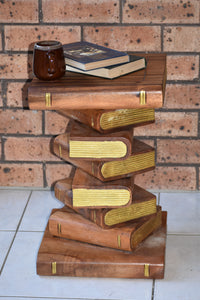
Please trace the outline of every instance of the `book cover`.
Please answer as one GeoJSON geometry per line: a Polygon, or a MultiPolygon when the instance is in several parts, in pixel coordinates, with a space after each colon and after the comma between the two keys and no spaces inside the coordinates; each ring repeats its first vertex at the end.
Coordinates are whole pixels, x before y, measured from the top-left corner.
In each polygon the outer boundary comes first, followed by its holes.
{"type": "Polygon", "coordinates": [[[165,261],[166,233],[166,225],[167,213],[162,211],[162,226],[140,244],[135,251],[131,252],[108,248],[89,244],[62,238],[53,236],[49,233],[48,226],[46,229],[39,250],[37,257],[37,274],[45,276],[64,276],[87,277],[122,278],[131,278],[160,279],[164,277],[165,261]]]}
{"type": "Polygon", "coordinates": [[[108,132],[112,132],[118,130],[122,130],[135,127],[147,125],[155,122],[155,110],[150,108],[141,108],[136,109],[128,109],[106,110],[65,110],[60,110],[56,112],[71,119],[76,120],[102,133],[108,132]]]}
{"type": "Polygon", "coordinates": [[[68,140],[65,134],[61,134],[56,137],[53,142],[53,153],[59,157],[69,162],[93,176],[103,181],[107,181],[114,180],[153,170],[155,167],[155,152],[154,148],[134,138],[133,140],[132,151],[131,155],[129,157],[122,160],[111,160],[107,161],[101,160],[102,161],[93,160],[95,161],[89,160],[91,161],[86,160],[73,158],[69,157],[69,149],[68,140]]]}
{"type": "Polygon", "coordinates": [[[95,44],[88,42],[74,42],[76,43],[64,44],[63,46],[65,61],[66,65],[70,65],[83,70],[89,70],[122,63],[129,61],[129,56],[127,53],[119,51],[105,47],[95,44]]]}
{"type": "Polygon", "coordinates": [[[95,208],[116,207],[127,206],[131,204],[132,200],[132,195],[134,192],[134,178],[132,177],[125,178],[110,182],[103,183],[98,179],[86,173],[80,169],[76,169],[71,172],[69,177],[59,181],[55,183],[54,189],[55,193],[55,197],[71,208],[95,208]]]}
{"type": "Polygon", "coordinates": [[[118,228],[104,229],[100,227],[94,223],[84,218],[79,214],[70,209],[65,206],[65,207],[56,211],[52,213],[49,219],[49,233],[55,236],[69,239],[87,243],[92,244],[99,245],[104,247],[108,247],[120,250],[133,251],[140,243],[157,229],[161,226],[162,220],[161,215],[162,217],[161,207],[157,207],[157,213],[154,215],[149,217],[145,217],[139,220],[129,222],[123,226],[118,228]]]}
{"type": "Polygon", "coordinates": [[[146,68],[137,72],[133,72],[123,76],[110,80],[103,78],[91,76],[84,76],[83,74],[71,72],[66,72],[66,75],[58,80],[50,82],[40,80],[36,78],[33,79],[28,88],[28,101],[30,109],[49,110],[74,110],[101,109],[110,110],[119,109],[154,108],[159,108],[163,106],[166,80],[166,56],[158,54],[156,57],[152,55],[147,56],[148,63],[146,68]]]}
{"type": "Polygon", "coordinates": [[[89,75],[112,79],[128,74],[128,73],[140,70],[146,67],[146,61],[144,57],[130,55],[130,61],[126,63],[109,66],[102,68],[95,69],[86,71],[73,67],[69,65],[66,65],[66,71],[75,72],[81,73],[85,75],[89,75]]]}
{"type": "Polygon", "coordinates": [[[101,134],[95,130],[83,124],[81,124],[75,121],[68,122],[68,125],[65,134],[65,146],[69,148],[69,157],[72,158],[87,160],[98,160],[123,159],[127,157],[131,154],[132,148],[133,130],[131,129],[124,131],[119,131],[114,133],[106,134],[101,134]]]}

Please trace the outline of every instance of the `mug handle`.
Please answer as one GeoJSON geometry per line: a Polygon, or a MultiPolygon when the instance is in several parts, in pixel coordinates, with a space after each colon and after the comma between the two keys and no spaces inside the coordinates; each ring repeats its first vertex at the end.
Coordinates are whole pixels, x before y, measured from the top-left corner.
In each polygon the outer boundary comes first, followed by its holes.
{"type": "Polygon", "coordinates": [[[49,64],[48,69],[48,73],[50,74],[54,74],[56,71],[55,58],[55,54],[51,52],[48,52],[47,55],[49,64]]]}

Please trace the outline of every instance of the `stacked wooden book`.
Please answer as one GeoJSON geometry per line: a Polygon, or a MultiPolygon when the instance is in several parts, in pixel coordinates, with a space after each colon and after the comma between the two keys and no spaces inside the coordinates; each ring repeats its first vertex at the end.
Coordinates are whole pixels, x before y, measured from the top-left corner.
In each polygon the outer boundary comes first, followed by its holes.
{"type": "Polygon", "coordinates": [[[146,125],[155,122],[154,108],[162,106],[164,95],[166,67],[166,60],[165,55],[146,55],[147,68],[110,81],[101,78],[89,76],[78,73],[67,73],[66,77],[54,82],[44,82],[34,79],[29,87],[29,105],[31,109],[54,109],[71,119],[65,133],[57,136],[53,142],[53,152],[59,157],[73,165],[72,171],[69,177],[59,180],[54,187],[56,198],[64,203],[63,208],[52,211],[37,257],[37,273],[41,275],[54,275],[127,278],[163,278],[165,261],[166,219],[166,214],[157,203],[155,195],[134,184],[134,177],[138,174],[155,169],[155,152],[154,148],[140,141],[134,137],[134,127],[146,125]]]}

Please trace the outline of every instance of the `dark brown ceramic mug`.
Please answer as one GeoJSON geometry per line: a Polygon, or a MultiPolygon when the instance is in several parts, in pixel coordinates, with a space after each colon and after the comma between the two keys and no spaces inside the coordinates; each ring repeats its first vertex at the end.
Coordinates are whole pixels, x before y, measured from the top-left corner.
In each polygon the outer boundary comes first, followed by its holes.
{"type": "Polygon", "coordinates": [[[52,80],[57,79],[61,77],[65,74],[65,62],[62,44],[58,41],[39,41],[41,42],[37,42],[34,46],[33,61],[33,71],[36,77],[42,80],[52,80]]]}

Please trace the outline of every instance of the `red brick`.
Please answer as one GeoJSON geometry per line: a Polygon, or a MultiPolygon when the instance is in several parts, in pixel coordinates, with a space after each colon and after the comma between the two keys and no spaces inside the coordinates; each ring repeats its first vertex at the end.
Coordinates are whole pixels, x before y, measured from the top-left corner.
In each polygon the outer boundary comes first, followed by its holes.
{"type": "Polygon", "coordinates": [[[194,137],[198,135],[198,113],[175,112],[156,112],[155,117],[155,123],[150,125],[139,127],[134,130],[134,135],[137,136],[170,136],[172,137],[177,136],[188,137],[192,136],[194,137]]]}
{"type": "Polygon", "coordinates": [[[2,33],[0,31],[0,52],[2,49],[2,33]]]}
{"type": "Polygon", "coordinates": [[[67,125],[69,121],[69,119],[68,118],[61,115],[56,112],[52,111],[46,111],[45,114],[45,134],[57,135],[65,132],[66,130],[67,125]]]}
{"type": "Polygon", "coordinates": [[[1,80],[0,81],[0,106],[3,106],[3,102],[2,93],[1,80]]]}
{"type": "Polygon", "coordinates": [[[52,154],[50,149],[51,147],[51,138],[43,137],[8,137],[5,142],[4,146],[5,158],[8,162],[9,160],[14,161],[36,161],[40,162],[47,161],[57,161],[61,160],[58,158],[53,154],[52,154]]]}
{"type": "Polygon", "coordinates": [[[23,81],[25,82],[8,82],[7,89],[7,106],[10,107],[21,107],[19,108],[25,107],[23,108],[28,107],[28,94],[27,89],[30,84],[31,83],[23,81]]]}
{"type": "Polygon", "coordinates": [[[1,143],[2,143],[0,138],[0,161],[2,158],[2,147],[1,143]]]}
{"type": "Polygon", "coordinates": [[[11,164],[0,164],[0,185],[3,186],[26,187],[43,187],[43,173],[42,164],[37,164],[13,163],[11,164]]]}
{"type": "Polygon", "coordinates": [[[196,164],[200,164],[200,140],[191,140],[193,139],[185,140],[181,140],[169,139],[165,140],[161,139],[157,141],[157,161],[163,163],[175,163],[192,164],[192,163],[196,164]]]}
{"type": "Polygon", "coordinates": [[[36,0],[28,0],[30,1],[22,0],[17,0],[15,1],[11,0],[7,0],[5,1],[1,1],[0,4],[0,16],[1,22],[8,23],[33,23],[38,22],[38,1],[36,0]]]}
{"type": "Polygon", "coordinates": [[[97,26],[93,27],[85,26],[83,30],[83,34],[84,40],[95,43],[115,49],[119,50],[128,51],[161,51],[161,46],[160,27],[158,26],[116,26],[117,27],[109,26],[97,26]]]}
{"type": "Polygon", "coordinates": [[[66,163],[64,164],[46,164],[46,176],[47,184],[48,186],[52,186],[56,181],[69,177],[70,173],[72,169],[72,167],[70,164],[66,163]]]}
{"type": "Polygon", "coordinates": [[[24,79],[31,78],[32,76],[32,55],[22,54],[0,54],[0,79],[24,79]]]}
{"type": "Polygon", "coordinates": [[[173,51],[190,52],[196,52],[200,51],[200,45],[199,41],[200,31],[200,27],[198,26],[190,27],[192,26],[176,26],[172,27],[173,26],[164,28],[164,51],[168,51],[175,52],[173,51]]]}
{"type": "Polygon", "coordinates": [[[199,2],[198,0],[190,2],[191,1],[183,2],[179,0],[175,0],[171,2],[167,0],[152,0],[147,2],[146,0],[128,0],[124,1],[123,14],[123,22],[128,23],[191,23],[199,23],[199,2]]]}
{"type": "Polygon", "coordinates": [[[197,55],[189,55],[191,56],[183,55],[185,56],[179,55],[174,55],[172,56],[168,55],[167,58],[167,79],[170,80],[190,80],[197,79],[199,75],[199,56],[197,55]]]}
{"type": "Polygon", "coordinates": [[[195,190],[196,188],[196,172],[195,167],[184,167],[186,166],[176,167],[159,166],[153,171],[147,172],[136,176],[135,179],[135,184],[136,184],[146,189],[163,190],[195,190]]]}
{"type": "Polygon", "coordinates": [[[10,110],[0,110],[0,120],[1,118],[0,127],[0,132],[4,134],[36,134],[42,134],[42,112],[40,111],[36,111],[10,110]]]}
{"type": "Polygon", "coordinates": [[[42,0],[43,10],[43,18],[44,22],[68,22],[77,23],[81,22],[92,23],[119,23],[119,1],[113,0],[100,0],[92,1],[86,0],[74,1],[62,0],[58,1],[48,0],[42,0]]]}
{"type": "Polygon", "coordinates": [[[190,85],[182,84],[169,84],[166,89],[165,106],[167,108],[189,109],[199,109],[200,107],[200,101],[199,97],[200,93],[200,84],[188,84],[190,85]]]}
{"type": "Polygon", "coordinates": [[[80,26],[35,26],[31,25],[27,26],[17,26],[11,25],[13,26],[5,26],[5,50],[22,50],[24,51],[29,50],[33,50],[34,43],[40,40],[60,40],[63,44],[66,43],[78,41],[80,40],[80,26]]]}

